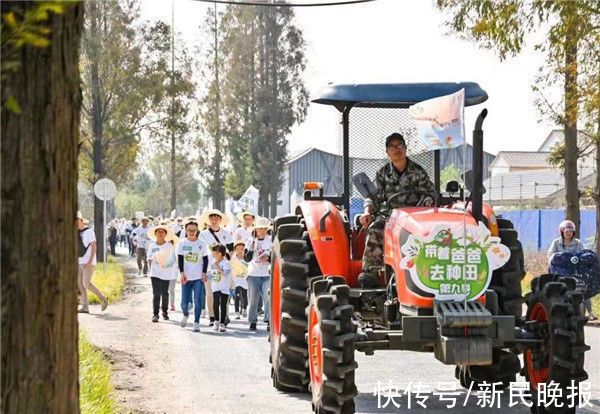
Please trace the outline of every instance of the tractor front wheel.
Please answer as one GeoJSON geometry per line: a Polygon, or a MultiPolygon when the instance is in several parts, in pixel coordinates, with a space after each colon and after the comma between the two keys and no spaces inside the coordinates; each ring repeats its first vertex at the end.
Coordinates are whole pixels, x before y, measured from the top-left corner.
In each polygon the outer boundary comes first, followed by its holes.
{"type": "Polygon", "coordinates": [[[542,338],[542,344],[525,352],[523,372],[530,384],[533,405],[531,411],[535,413],[575,413],[578,397],[572,398],[573,384],[578,389],[578,383],[588,378],[584,368],[584,353],[591,348],[584,342],[584,326],[587,321],[581,310],[583,295],[575,290],[576,284],[575,279],[548,274],[532,280],[532,291],[526,297],[528,307],[527,314],[527,328],[542,338]],[[556,398],[551,405],[541,405],[537,397],[542,384],[548,385],[552,380],[562,391],[560,398],[556,398]]]}
{"type": "Polygon", "coordinates": [[[309,304],[306,310],[308,321],[307,339],[309,358],[310,383],[313,410],[317,413],[354,413],[354,398],[357,393],[355,382],[355,371],[357,364],[354,359],[354,345],[357,326],[352,319],[354,308],[349,302],[349,288],[342,277],[330,276],[332,277],[318,277],[310,281],[309,304]]]}

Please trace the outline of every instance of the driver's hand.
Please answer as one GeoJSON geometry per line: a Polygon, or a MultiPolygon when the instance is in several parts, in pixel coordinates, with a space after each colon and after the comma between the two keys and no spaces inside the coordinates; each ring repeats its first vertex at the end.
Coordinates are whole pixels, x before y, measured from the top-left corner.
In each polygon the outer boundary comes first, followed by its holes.
{"type": "Polygon", "coordinates": [[[369,225],[372,219],[371,213],[365,212],[359,219],[360,224],[365,228],[367,228],[369,225]]]}
{"type": "Polygon", "coordinates": [[[423,203],[424,206],[430,207],[434,206],[434,201],[432,197],[427,196],[427,197],[424,198],[423,203]]]}

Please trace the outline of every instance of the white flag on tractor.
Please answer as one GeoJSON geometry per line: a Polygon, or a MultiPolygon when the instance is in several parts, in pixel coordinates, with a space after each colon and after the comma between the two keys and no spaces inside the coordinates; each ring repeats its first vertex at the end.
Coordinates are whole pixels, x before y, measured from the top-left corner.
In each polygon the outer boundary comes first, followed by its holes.
{"type": "Polygon", "coordinates": [[[241,198],[237,202],[237,206],[239,210],[234,213],[241,211],[249,211],[254,214],[258,214],[258,210],[259,190],[253,186],[251,184],[241,198]]]}
{"type": "Polygon", "coordinates": [[[462,145],[465,141],[463,123],[464,125],[464,88],[456,93],[423,101],[409,107],[409,112],[416,126],[417,131],[423,142],[429,150],[452,148],[462,145]]]}

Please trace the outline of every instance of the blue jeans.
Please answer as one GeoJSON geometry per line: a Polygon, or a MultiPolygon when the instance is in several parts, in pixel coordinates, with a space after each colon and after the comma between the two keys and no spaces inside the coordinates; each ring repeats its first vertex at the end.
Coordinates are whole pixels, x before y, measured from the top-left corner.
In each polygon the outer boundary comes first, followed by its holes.
{"type": "Polygon", "coordinates": [[[253,276],[248,276],[247,279],[248,285],[249,299],[248,322],[252,324],[257,322],[259,297],[262,297],[264,313],[264,321],[268,323],[269,307],[269,300],[268,291],[270,284],[270,276],[261,277],[253,276]]]}
{"type": "Polygon", "coordinates": [[[194,307],[194,322],[199,323],[201,311],[204,307],[205,297],[204,286],[204,282],[199,279],[197,280],[188,280],[186,283],[182,285],[182,291],[181,306],[183,314],[187,317],[189,315],[188,308],[188,304],[192,302],[192,293],[193,291],[194,307]]]}

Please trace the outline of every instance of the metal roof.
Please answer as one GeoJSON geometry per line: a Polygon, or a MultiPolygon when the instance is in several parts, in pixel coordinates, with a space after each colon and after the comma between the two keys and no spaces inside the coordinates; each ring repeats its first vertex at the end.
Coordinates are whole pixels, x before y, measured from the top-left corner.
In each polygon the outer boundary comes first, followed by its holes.
{"type": "Polygon", "coordinates": [[[509,167],[537,167],[550,168],[548,161],[549,152],[539,152],[517,151],[500,151],[495,159],[490,166],[490,168],[494,168],[497,161],[501,159],[506,162],[509,167]]]}
{"type": "Polygon", "coordinates": [[[461,89],[465,88],[465,106],[469,106],[479,104],[487,100],[488,95],[476,82],[444,82],[440,83],[408,83],[386,84],[352,84],[330,85],[322,90],[318,98],[312,102],[324,104],[333,105],[340,111],[349,104],[365,107],[392,107],[407,108],[416,103],[426,100],[455,93],[461,89]]]}

